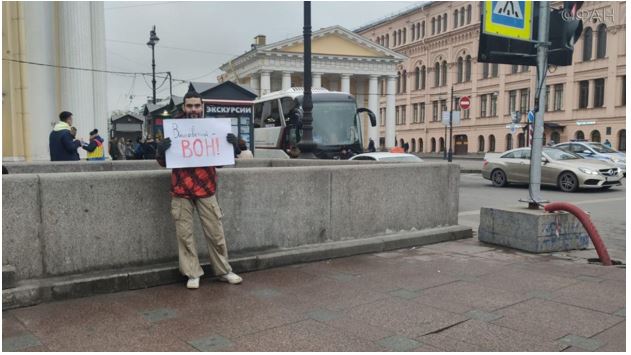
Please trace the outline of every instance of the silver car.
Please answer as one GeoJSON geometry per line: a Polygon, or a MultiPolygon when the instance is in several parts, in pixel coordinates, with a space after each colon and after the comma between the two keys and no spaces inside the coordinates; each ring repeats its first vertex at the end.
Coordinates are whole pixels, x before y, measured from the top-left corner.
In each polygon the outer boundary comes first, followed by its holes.
{"type": "Polygon", "coordinates": [[[377,152],[372,152],[370,153],[364,153],[353,156],[348,160],[356,160],[388,162],[400,162],[419,163],[424,161],[415,155],[404,153],[377,152]]]}
{"type": "MultiPolygon", "coordinates": [[[[541,181],[542,185],[558,186],[564,192],[574,192],[580,188],[599,189],[605,190],[621,184],[623,174],[621,169],[610,163],[598,160],[585,159],[578,155],[556,148],[544,147],[542,152],[541,175],[541,181]]],[[[491,180],[494,186],[503,187],[510,183],[529,183],[530,161],[530,148],[519,148],[495,155],[486,154],[481,175],[486,179],[491,180]]]]}
{"type": "Polygon", "coordinates": [[[603,160],[611,163],[623,170],[623,175],[626,176],[626,157],[625,153],[617,151],[598,142],[580,141],[572,141],[556,144],[554,147],[579,155],[584,158],[589,159],[603,160]]]}

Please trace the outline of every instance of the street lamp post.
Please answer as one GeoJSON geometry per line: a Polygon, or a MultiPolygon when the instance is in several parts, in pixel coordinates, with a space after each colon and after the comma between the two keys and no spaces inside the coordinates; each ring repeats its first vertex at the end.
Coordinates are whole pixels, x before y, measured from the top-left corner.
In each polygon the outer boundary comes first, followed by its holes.
{"type": "Polygon", "coordinates": [[[147,41],[147,46],[151,48],[152,52],[152,78],[153,98],[153,104],[156,104],[156,91],[155,68],[155,46],[159,41],[159,39],[156,34],[156,26],[154,25],[152,30],[150,32],[150,38],[148,42],[147,41]]]}
{"type": "Polygon", "coordinates": [[[303,37],[304,39],[304,76],[303,80],[304,84],[303,109],[303,131],[302,138],[298,145],[301,152],[301,158],[314,158],[315,156],[313,151],[316,145],[313,141],[312,128],[312,111],[313,107],[311,85],[312,87],[311,56],[311,37],[312,33],[311,26],[311,1],[304,1],[303,5],[304,17],[303,37]]]}

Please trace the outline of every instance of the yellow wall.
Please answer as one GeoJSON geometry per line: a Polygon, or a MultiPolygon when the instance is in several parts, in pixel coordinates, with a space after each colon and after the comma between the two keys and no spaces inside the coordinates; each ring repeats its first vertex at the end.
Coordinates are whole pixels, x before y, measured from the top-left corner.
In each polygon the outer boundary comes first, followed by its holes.
{"type": "MultiPolygon", "coordinates": [[[[26,65],[2,60],[2,66],[3,76],[2,81],[3,91],[2,114],[2,140],[3,158],[11,158],[26,159],[30,157],[26,140],[27,107],[24,94],[26,79],[26,65]]],[[[2,39],[3,57],[11,59],[23,59],[24,35],[24,22],[21,2],[6,2],[2,1],[2,39]]]]}
{"type": "MultiPolygon", "coordinates": [[[[383,54],[363,47],[346,39],[336,35],[329,35],[325,37],[314,39],[312,42],[312,53],[315,54],[337,55],[356,56],[363,56],[370,57],[383,56],[383,54]]],[[[282,49],[281,51],[303,53],[304,49],[304,45],[301,43],[299,44],[282,49]]]]}

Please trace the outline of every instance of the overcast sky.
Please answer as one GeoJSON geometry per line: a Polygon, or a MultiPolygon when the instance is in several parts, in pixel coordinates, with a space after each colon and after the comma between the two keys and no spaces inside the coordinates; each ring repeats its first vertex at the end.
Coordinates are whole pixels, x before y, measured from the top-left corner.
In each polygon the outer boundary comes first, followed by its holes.
{"type": "MultiPolygon", "coordinates": [[[[151,51],[146,45],[151,27],[155,24],[157,34],[160,40],[156,47],[156,72],[171,71],[173,78],[206,82],[216,82],[216,77],[222,72],[217,68],[230,59],[249,50],[255,36],[259,34],[267,35],[267,44],[302,34],[303,18],[303,3],[295,1],[257,2],[166,2],[105,2],[105,21],[107,64],[109,70],[131,72],[151,72],[151,51]]],[[[355,2],[313,1],[312,6],[312,30],[335,25],[340,25],[352,30],[417,5],[419,2],[355,2]]],[[[144,104],[151,93],[151,76],[126,77],[108,74],[108,110],[126,110],[144,104]]],[[[174,81],[174,95],[184,95],[187,86],[174,81]]],[[[158,91],[157,98],[169,96],[169,86],[167,81],[158,91]]],[[[164,79],[157,78],[157,87],[164,79]]]]}

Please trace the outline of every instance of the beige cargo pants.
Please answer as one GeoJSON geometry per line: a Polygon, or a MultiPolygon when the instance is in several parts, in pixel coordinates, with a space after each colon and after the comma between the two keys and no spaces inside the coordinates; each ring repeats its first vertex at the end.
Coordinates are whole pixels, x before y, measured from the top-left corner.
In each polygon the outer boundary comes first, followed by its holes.
{"type": "Polygon", "coordinates": [[[175,222],[179,253],[179,268],[181,273],[191,278],[197,278],[204,274],[199,262],[195,241],[193,235],[193,210],[197,209],[200,219],[204,235],[208,245],[208,250],[212,267],[215,275],[222,275],[232,271],[231,267],[228,262],[228,256],[223,227],[221,220],[222,214],[215,195],[207,198],[189,199],[176,197],[174,196],[171,203],[171,213],[175,222]]]}

